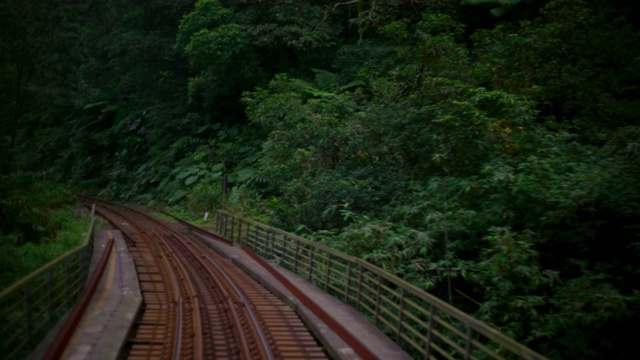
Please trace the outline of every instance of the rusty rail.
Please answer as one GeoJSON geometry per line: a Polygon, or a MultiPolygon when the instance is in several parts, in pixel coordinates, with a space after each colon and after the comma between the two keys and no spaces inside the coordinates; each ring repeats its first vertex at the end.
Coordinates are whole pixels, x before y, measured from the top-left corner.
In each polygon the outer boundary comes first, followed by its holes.
{"type": "Polygon", "coordinates": [[[0,293],[0,349],[3,359],[18,359],[25,358],[67,312],[71,310],[80,297],[85,288],[91,260],[96,219],[92,207],[91,220],[86,237],[81,245],[43,266],[0,293]]]}
{"type": "MultiPolygon", "coordinates": [[[[379,359],[379,357],[373,353],[358,339],[354,336],[315,302],[275,269],[271,264],[258,255],[245,245],[241,245],[242,249],[258,263],[268,271],[308,308],[319,317],[362,358],[362,359],[369,360],[379,359]]],[[[160,210],[163,214],[171,217],[194,232],[227,244],[234,243],[228,239],[215,234],[182,220],[167,212],[160,210]]]]}
{"type": "Polygon", "coordinates": [[[365,360],[375,360],[380,358],[373,353],[359,340],[354,336],[315,302],[311,299],[294,285],[265,260],[256,254],[243,244],[242,247],[252,258],[266,269],[306,306],[318,316],[348,344],[349,344],[360,357],[365,360]]]}
{"type": "MultiPolygon", "coordinates": [[[[181,342],[183,334],[182,330],[184,317],[183,308],[185,303],[181,293],[188,288],[180,286],[179,277],[170,256],[162,246],[151,239],[150,235],[141,231],[136,224],[129,221],[121,214],[110,208],[104,206],[102,202],[97,202],[100,207],[96,212],[107,219],[114,226],[121,229],[125,238],[137,270],[144,304],[137,320],[135,335],[128,339],[127,357],[144,359],[149,358],[174,359],[180,358],[180,354],[183,350],[181,342]]],[[[93,199],[82,197],[86,201],[93,201],[93,199]]],[[[193,335],[196,342],[198,333],[193,335]]]]}
{"type": "MultiPolygon", "coordinates": [[[[273,355],[255,315],[253,311],[248,305],[248,301],[244,295],[222,267],[205,254],[199,256],[195,256],[195,261],[202,265],[202,271],[207,272],[210,278],[214,280],[218,288],[225,291],[224,301],[228,303],[229,312],[232,316],[235,323],[240,323],[239,315],[233,305],[235,299],[239,299],[244,306],[244,310],[248,316],[254,333],[260,341],[259,347],[261,354],[261,358],[269,359],[273,359],[273,355]],[[204,266],[202,258],[206,258],[220,276],[218,276],[212,273],[210,269],[204,266]],[[226,293],[225,284],[228,284],[233,295],[226,293]]],[[[155,223],[174,235],[184,247],[186,251],[190,251],[185,245],[191,241],[176,233],[174,229],[146,214],[131,207],[123,206],[125,208],[155,223]]],[[[238,331],[235,336],[242,342],[241,351],[247,351],[250,347],[242,333],[238,331]]],[[[179,220],[180,223],[185,224],[183,220],[179,220]]],[[[246,357],[252,357],[247,352],[246,357]]]]}
{"type": "MultiPolygon", "coordinates": [[[[160,339],[153,335],[156,331],[144,331],[144,339],[138,342],[135,330],[131,337],[132,345],[128,356],[136,358],[200,358],[258,358],[262,359],[281,358],[327,358],[324,353],[292,309],[286,306],[275,296],[259,286],[254,280],[200,242],[198,238],[185,236],[183,231],[175,229],[180,225],[163,223],[138,210],[102,201],[96,201],[104,214],[130,238],[128,243],[138,270],[140,281],[149,281],[141,286],[145,303],[144,308],[159,312],[179,313],[185,318],[175,329],[182,334],[181,341],[176,343],[169,355],[161,339],[167,338],[165,331],[160,339]],[[161,299],[152,293],[156,289],[165,289],[171,287],[178,289],[177,299],[161,299]],[[135,346],[141,342],[159,344],[157,348],[151,348],[145,353],[135,346]],[[176,271],[169,275],[157,268],[165,265],[176,271]],[[149,288],[149,299],[152,303],[146,304],[145,288],[149,288]],[[155,264],[144,259],[163,259],[155,264]]],[[[167,326],[175,321],[176,316],[157,318],[167,326]]],[[[143,323],[153,326],[154,318],[148,317],[143,323]]],[[[143,308],[142,317],[147,312],[143,308]]]]}
{"type": "Polygon", "coordinates": [[[307,239],[251,220],[241,218],[224,211],[218,211],[216,219],[216,232],[245,246],[258,255],[301,276],[340,300],[354,307],[416,358],[435,359],[546,359],[546,357],[519,343],[486,324],[476,319],[434,296],[365,261],[342,253],[307,239]]]}
{"type": "Polygon", "coordinates": [[[109,239],[97,266],[88,282],[87,288],[80,300],[71,313],[65,322],[55,341],[46,355],[44,360],[52,360],[61,358],[76,328],[83,316],[100,282],[108,261],[111,255],[114,242],[113,236],[109,232],[109,239]]]}

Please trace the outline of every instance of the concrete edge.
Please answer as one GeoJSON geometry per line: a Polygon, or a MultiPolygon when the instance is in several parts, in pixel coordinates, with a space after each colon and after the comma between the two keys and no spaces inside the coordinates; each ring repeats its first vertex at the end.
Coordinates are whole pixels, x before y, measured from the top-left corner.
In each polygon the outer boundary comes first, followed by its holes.
{"type": "Polygon", "coordinates": [[[260,275],[255,271],[236,258],[228,257],[231,261],[283,301],[287,305],[292,308],[301,319],[316,338],[322,345],[324,350],[328,352],[331,358],[342,360],[351,360],[360,359],[349,345],[330,329],[329,326],[316,315],[298,299],[286,289],[280,289],[275,286],[264,278],[264,273],[260,275]]]}
{"type": "MultiPolygon", "coordinates": [[[[142,306],[143,300],[135,266],[120,232],[112,229],[115,242],[112,256],[116,257],[116,266],[122,268],[122,273],[117,276],[119,281],[123,282],[120,288],[113,287],[106,296],[104,305],[109,308],[110,313],[116,321],[104,324],[103,331],[107,336],[101,339],[88,340],[95,344],[95,349],[91,349],[86,355],[92,357],[84,357],[94,359],[115,359],[121,356],[127,339],[133,328],[137,317],[142,306]],[[132,290],[122,292],[122,285],[132,290]],[[131,276],[132,271],[135,277],[131,276]],[[104,340],[114,340],[108,342],[104,340]]],[[[49,350],[65,323],[72,309],[65,314],[27,358],[29,360],[42,359],[49,350]]],[[[93,274],[96,265],[104,250],[104,245],[108,230],[96,230],[94,248],[90,270],[89,277],[93,274]]],[[[74,359],[83,358],[76,348],[83,345],[83,342],[87,342],[86,334],[74,334],[72,339],[77,337],[73,348],[69,347],[65,351],[62,358],[74,359]]],[[[95,307],[96,298],[95,294],[79,326],[82,330],[86,315],[95,307]]],[[[105,272],[102,277],[98,292],[100,292],[107,273],[105,272]]],[[[100,319],[98,314],[91,322],[96,322],[100,319]]]]}
{"type": "MultiPolygon", "coordinates": [[[[125,347],[126,342],[134,327],[143,303],[143,299],[139,280],[134,261],[124,240],[124,236],[119,230],[113,234],[118,248],[118,253],[114,255],[119,257],[122,274],[121,280],[125,282],[128,290],[123,290],[122,287],[118,293],[120,301],[115,311],[117,314],[117,318],[121,319],[120,328],[125,328],[121,336],[117,350],[113,359],[120,358],[125,347]],[[128,320],[127,324],[124,319],[128,320]]],[[[108,329],[113,330],[112,326],[108,329]]]]}
{"type": "Polygon", "coordinates": [[[216,244],[214,240],[199,234],[193,233],[196,236],[208,247],[223,257],[229,260],[274,294],[288,306],[292,308],[328,354],[332,359],[345,360],[353,360],[360,359],[350,347],[334,332],[330,329],[328,325],[303,304],[296,297],[261,266],[253,261],[247,254],[245,259],[232,255],[222,250],[224,247],[245,253],[236,243],[232,246],[222,243],[216,244]],[[249,264],[264,270],[260,272],[249,264]],[[271,282],[265,278],[266,277],[271,278],[271,282]]]}

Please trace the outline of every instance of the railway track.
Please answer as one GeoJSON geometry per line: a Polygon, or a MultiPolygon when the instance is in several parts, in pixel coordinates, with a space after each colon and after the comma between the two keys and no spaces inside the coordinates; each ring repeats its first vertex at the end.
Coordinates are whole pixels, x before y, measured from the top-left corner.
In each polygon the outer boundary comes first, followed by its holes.
{"type": "Polygon", "coordinates": [[[256,281],[228,260],[223,258],[204,244],[181,224],[163,221],[134,209],[102,201],[91,199],[97,206],[96,211],[122,231],[134,261],[143,296],[143,306],[122,358],[137,359],[322,359],[328,357],[294,311],[256,281]]]}

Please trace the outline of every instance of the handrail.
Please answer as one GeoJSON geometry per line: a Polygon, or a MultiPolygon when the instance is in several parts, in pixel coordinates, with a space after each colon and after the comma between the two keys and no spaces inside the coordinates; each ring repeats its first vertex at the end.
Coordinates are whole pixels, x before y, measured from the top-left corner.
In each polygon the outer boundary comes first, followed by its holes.
{"type": "Polygon", "coordinates": [[[64,323],[55,341],[45,356],[45,360],[60,359],[64,353],[77,327],[94,295],[106,268],[113,249],[114,241],[113,235],[109,231],[108,241],[100,259],[88,282],[87,288],[67,319],[64,323]]]}
{"type": "Polygon", "coordinates": [[[416,358],[437,359],[487,359],[547,359],[542,355],[515,341],[492,327],[413,285],[363,260],[343,253],[297,235],[219,210],[216,217],[216,232],[245,246],[264,258],[270,260],[308,280],[342,301],[354,307],[416,358]]]}
{"type": "Polygon", "coordinates": [[[15,283],[0,293],[0,351],[4,359],[18,359],[25,358],[56,324],[62,316],[70,310],[78,300],[86,286],[93,250],[93,243],[96,220],[94,205],[91,212],[91,222],[86,236],[82,244],[46,264],[15,283]]]}

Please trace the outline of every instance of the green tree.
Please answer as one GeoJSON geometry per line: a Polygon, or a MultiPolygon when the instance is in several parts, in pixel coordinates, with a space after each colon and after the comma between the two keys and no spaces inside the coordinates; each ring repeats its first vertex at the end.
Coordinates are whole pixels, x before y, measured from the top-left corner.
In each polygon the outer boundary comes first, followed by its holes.
{"type": "Polygon", "coordinates": [[[77,30],[73,25],[73,14],[80,6],[61,1],[48,1],[44,3],[36,1],[18,1],[8,0],[0,3],[0,18],[3,24],[0,34],[0,79],[3,85],[0,89],[0,120],[0,130],[3,134],[0,143],[0,172],[7,174],[13,169],[21,168],[20,164],[29,159],[29,156],[21,157],[21,152],[33,131],[42,123],[57,122],[69,105],[66,99],[70,90],[70,73],[77,59],[75,55],[76,45],[73,41],[73,36],[77,34],[77,30]]]}
{"type": "Polygon", "coordinates": [[[478,65],[486,75],[485,81],[493,87],[527,95],[539,103],[541,120],[549,125],[585,134],[589,141],[603,141],[604,129],[611,129],[628,124],[637,125],[636,113],[640,104],[635,98],[638,75],[638,33],[629,23],[630,13],[605,7],[601,1],[589,2],[578,0],[553,0],[543,7],[539,18],[517,24],[505,24],[490,30],[479,31],[472,36],[479,59],[478,65]]]}
{"type": "Polygon", "coordinates": [[[237,97],[241,91],[252,88],[263,75],[258,65],[257,57],[251,45],[251,39],[246,27],[234,21],[234,15],[232,11],[223,7],[218,0],[200,0],[196,5],[195,10],[182,19],[176,41],[176,48],[183,50],[189,61],[190,68],[194,72],[194,76],[189,79],[189,99],[201,103],[207,109],[211,109],[214,105],[220,107],[220,103],[228,102],[237,97]]]}

